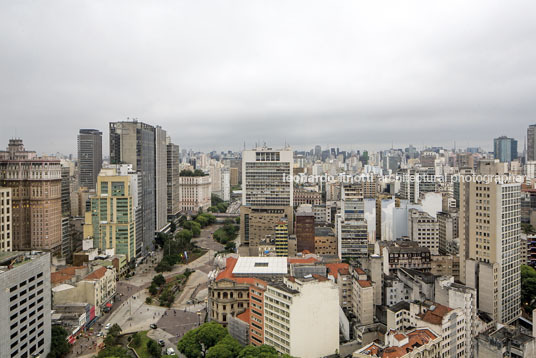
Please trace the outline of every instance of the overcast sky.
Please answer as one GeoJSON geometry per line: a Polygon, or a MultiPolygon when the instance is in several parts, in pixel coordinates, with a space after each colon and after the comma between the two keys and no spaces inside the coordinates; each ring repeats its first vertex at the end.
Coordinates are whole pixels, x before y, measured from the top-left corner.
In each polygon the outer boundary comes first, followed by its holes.
{"type": "Polygon", "coordinates": [[[167,130],[173,141],[182,147],[203,150],[241,149],[245,140],[248,147],[262,141],[277,147],[287,142],[298,149],[316,144],[373,150],[389,147],[440,145],[451,147],[481,146],[491,150],[493,138],[503,134],[517,138],[521,152],[527,125],[536,122],[536,1],[528,0],[375,1],[371,0],[331,1],[250,0],[128,1],[30,1],[0,1],[0,148],[6,147],[9,137],[23,137],[26,147],[41,152],[76,153],[76,137],[79,128],[97,128],[104,132],[105,151],[108,155],[108,123],[134,117],[167,130]]]}

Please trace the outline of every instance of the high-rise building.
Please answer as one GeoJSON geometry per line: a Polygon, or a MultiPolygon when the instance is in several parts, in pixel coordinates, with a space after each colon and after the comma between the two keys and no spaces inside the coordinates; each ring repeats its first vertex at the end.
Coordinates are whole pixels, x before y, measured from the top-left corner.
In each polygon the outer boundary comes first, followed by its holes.
{"type": "MultiPolygon", "coordinates": [[[[156,193],[157,184],[156,183],[156,130],[153,126],[137,121],[126,121],[122,122],[114,122],[110,123],[110,164],[131,164],[133,170],[139,173],[139,189],[142,194],[140,198],[141,206],[141,217],[140,234],[143,239],[141,245],[143,254],[153,248],[154,235],[157,229],[156,212],[157,214],[156,198],[161,196],[156,193]]],[[[167,208],[167,186],[166,184],[164,202],[167,208]]],[[[167,150],[166,150],[164,162],[167,172],[167,150]]],[[[159,173],[163,172],[160,167],[159,173]]],[[[167,174],[165,178],[167,181],[167,174]]]]}
{"type": "MultiPolygon", "coordinates": [[[[241,219],[241,249],[242,254],[258,255],[258,245],[262,242],[267,242],[273,240],[273,228],[281,218],[285,218],[288,222],[293,224],[293,183],[291,179],[293,164],[293,152],[288,148],[281,150],[263,147],[252,150],[245,150],[242,154],[242,196],[241,219]]],[[[293,234],[294,226],[290,224],[288,229],[289,235],[293,234]]]]}
{"type": "Polygon", "coordinates": [[[10,188],[6,188],[0,187],[0,252],[12,251],[12,194],[10,188]]]}
{"type": "Polygon", "coordinates": [[[518,158],[517,140],[503,136],[502,136],[494,139],[494,157],[502,162],[510,162],[518,158]]]}
{"type": "Polygon", "coordinates": [[[536,159],[536,124],[529,125],[529,126],[527,130],[527,146],[526,161],[535,161],[536,159]]]}
{"type": "Polygon", "coordinates": [[[180,172],[180,153],[179,146],[172,143],[168,139],[167,150],[167,213],[169,220],[179,214],[180,208],[179,180],[180,172]]]}
{"type": "Polygon", "coordinates": [[[102,166],[102,132],[95,129],[80,129],[78,137],[78,159],[79,181],[79,186],[88,188],[89,189],[95,189],[98,175],[102,166]]]}
{"type": "Polygon", "coordinates": [[[338,253],[340,258],[344,259],[348,258],[365,257],[368,255],[368,226],[364,216],[365,211],[363,193],[363,187],[361,183],[343,183],[341,191],[341,214],[338,214],[336,223],[338,243],[338,253]]]}
{"type": "Polygon", "coordinates": [[[128,172],[130,164],[116,167],[103,168],[97,180],[97,191],[95,196],[90,198],[90,211],[85,213],[84,238],[93,238],[93,246],[105,252],[106,249],[114,249],[116,254],[124,254],[129,262],[136,257],[136,219],[135,214],[137,191],[137,174],[128,172]]]}
{"type": "Polygon", "coordinates": [[[166,131],[161,128],[158,125],[155,129],[155,205],[156,231],[159,231],[165,227],[168,223],[167,218],[167,150],[166,131]]]}
{"type": "Polygon", "coordinates": [[[282,150],[276,150],[265,147],[252,150],[247,150],[243,151],[242,164],[242,180],[243,186],[242,201],[242,205],[259,206],[293,206],[293,181],[291,180],[293,164],[293,153],[289,148],[282,150]]]}
{"type": "Polygon", "coordinates": [[[59,159],[48,157],[38,157],[34,151],[26,151],[21,139],[10,139],[7,151],[0,152],[0,186],[12,188],[12,246],[14,250],[24,250],[37,249],[48,250],[58,254],[61,248],[61,165],[59,159]]]}
{"type": "Polygon", "coordinates": [[[14,252],[0,253],[0,304],[0,319],[3,323],[0,327],[0,358],[23,357],[46,357],[50,350],[51,338],[51,304],[50,253],[31,254],[27,252],[14,252]]]}
{"type": "Polygon", "coordinates": [[[478,293],[478,309],[487,313],[498,323],[509,323],[519,317],[520,311],[520,183],[497,182],[493,180],[488,183],[474,181],[462,183],[460,187],[460,243],[461,279],[469,287],[477,289],[478,293]]]}

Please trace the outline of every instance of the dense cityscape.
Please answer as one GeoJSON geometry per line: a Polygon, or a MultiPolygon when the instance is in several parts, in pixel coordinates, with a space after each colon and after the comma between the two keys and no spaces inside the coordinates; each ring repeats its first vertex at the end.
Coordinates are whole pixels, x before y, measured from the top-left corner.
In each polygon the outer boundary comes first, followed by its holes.
{"type": "Polygon", "coordinates": [[[527,0],[372,1],[274,0],[15,0],[0,3],[0,358],[536,358],[536,1],[527,0]]]}
{"type": "Polygon", "coordinates": [[[0,316],[7,324],[0,327],[0,357],[154,357],[179,355],[189,357],[455,357],[536,357],[536,297],[536,125],[528,126],[521,152],[516,139],[502,136],[493,139],[493,153],[479,148],[391,148],[376,152],[316,147],[304,151],[260,145],[240,152],[194,152],[174,143],[164,128],[135,120],[127,120],[108,124],[109,153],[103,153],[103,130],[79,129],[76,155],[40,155],[20,138],[12,138],[0,156],[1,251],[0,256],[0,316]]]}

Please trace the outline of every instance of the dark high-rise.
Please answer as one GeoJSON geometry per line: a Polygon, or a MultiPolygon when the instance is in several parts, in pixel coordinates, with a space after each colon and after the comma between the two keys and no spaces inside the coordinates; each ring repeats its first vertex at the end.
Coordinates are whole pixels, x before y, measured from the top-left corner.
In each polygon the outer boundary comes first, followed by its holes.
{"type": "Polygon", "coordinates": [[[132,165],[132,169],[137,172],[141,177],[138,183],[139,187],[140,185],[142,214],[141,223],[136,227],[136,231],[141,230],[142,242],[136,242],[136,248],[137,254],[145,253],[153,248],[153,243],[156,227],[156,184],[155,175],[156,171],[155,150],[155,127],[138,121],[130,121],[126,122],[113,122],[109,124],[110,134],[110,164],[128,164],[132,165]]]}
{"type": "Polygon", "coordinates": [[[80,129],[78,137],[78,158],[79,180],[79,185],[82,187],[86,187],[89,189],[95,189],[97,178],[102,167],[102,132],[95,129],[80,129]]]}
{"type": "Polygon", "coordinates": [[[529,125],[529,126],[527,130],[527,147],[526,160],[529,161],[535,161],[536,159],[536,124],[529,125]]]}

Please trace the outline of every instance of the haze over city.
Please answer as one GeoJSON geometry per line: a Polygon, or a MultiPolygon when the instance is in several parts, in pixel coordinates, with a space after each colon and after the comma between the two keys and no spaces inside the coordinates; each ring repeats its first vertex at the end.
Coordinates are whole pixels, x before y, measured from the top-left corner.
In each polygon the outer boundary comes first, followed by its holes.
{"type": "Polygon", "coordinates": [[[47,153],[73,153],[77,128],[98,128],[107,134],[107,123],[132,118],[165,127],[175,142],[193,150],[237,150],[264,142],[280,147],[286,142],[299,149],[318,144],[372,150],[394,147],[441,145],[447,147],[481,146],[491,151],[490,137],[502,134],[523,140],[525,126],[536,116],[536,83],[535,2],[527,0],[503,1],[411,1],[339,1],[328,6],[325,1],[159,1],[148,3],[140,1],[21,1],[0,3],[0,79],[0,114],[2,121],[0,144],[12,137],[22,137],[35,148],[47,153]]]}

